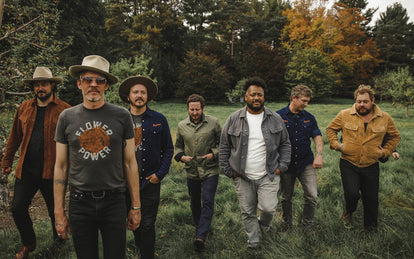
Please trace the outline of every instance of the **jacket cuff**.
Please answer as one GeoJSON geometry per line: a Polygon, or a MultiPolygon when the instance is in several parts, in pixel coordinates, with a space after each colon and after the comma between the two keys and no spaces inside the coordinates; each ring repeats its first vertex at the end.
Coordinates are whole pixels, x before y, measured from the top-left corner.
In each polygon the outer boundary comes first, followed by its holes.
{"type": "Polygon", "coordinates": [[[184,152],[181,152],[177,154],[176,155],[174,158],[177,162],[182,162],[181,159],[185,154],[184,152]]]}

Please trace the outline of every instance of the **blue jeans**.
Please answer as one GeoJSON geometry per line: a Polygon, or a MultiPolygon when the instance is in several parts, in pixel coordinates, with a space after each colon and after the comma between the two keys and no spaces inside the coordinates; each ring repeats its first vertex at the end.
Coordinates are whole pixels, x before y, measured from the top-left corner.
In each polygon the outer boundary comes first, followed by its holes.
{"type": "Polygon", "coordinates": [[[296,178],[298,178],[301,183],[303,190],[304,203],[302,219],[302,225],[309,226],[313,224],[314,217],[317,204],[317,175],[316,170],[312,166],[314,165],[310,164],[305,167],[304,171],[299,174],[295,172],[287,172],[281,174],[281,200],[283,212],[283,219],[286,224],[292,225],[292,200],[296,178]]]}
{"type": "Polygon", "coordinates": [[[206,240],[207,235],[210,227],[214,212],[214,200],[217,187],[218,183],[219,175],[213,175],[202,181],[198,180],[187,179],[187,184],[189,193],[191,200],[191,207],[193,219],[197,230],[196,238],[200,238],[206,240]]]}
{"type": "Polygon", "coordinates": [[[101,232],[104,258],[125,258],[126,240],[126,213],[125,192],[119,192],[113,193],[102,198],[81,197],[71,190],[70,198],[69,215],[74,247],[76,252],[77,258],[94,259],[99,259],[98,242],[98,232],[101,232]]]}
{"type": "MultiPolygon", "coordinates": [[[[153,184],[148,182],[143,189],[140,190],[141,210],[141,221],[139,227],[132,233],[134,234],[136,247],[140,250],[141,258],[148,259],[154,258],[155,245],[156,237],[155,224],[159,206],[160,198],[161,183],[153,184]]],[[[128,211],[130,206],[130,196],[127,197],[128,211]]]]}
{"type": "Polygon", "coordinates": [[[364,220],[364,228],[376,228],[378,224],[378,210],[379,204],[378,200],[379,184],[379,166],[378,162],[370,166],[362,168],[358,167],[343,159],[340,159],[340,169],[346,205],[346,210],[348,213],[352,213],[356,210],[359,199],[362,197],[364,220]]]}
{"type": "Polygon", "coordinates": [[[34,196],[39,189],[47,205],[48,213],[52,223],[52,230],[54,239],[57,239],[57,234],[54,225],[55,221],[54,212],[53,180],[42,179],[23,174],[22,176],[22,180],[16,178],[14,189],[14,195],[12,203],[11,210],[15,223],[19,231],[23,245],[25,246],[29,246],[35,243],[36,239],[32,221],[29,214],[28,209],[34,196]]]}
{"type": "Polygon", "coordinates": [[[262,230],[267,231],[269,230],[276,211],[278,201],[277,196],[279,188],[280,177],[277,174],[272,182],[267,174],[266,176],[258,180],[253,180],[247,181],[239,177],[238,177],[233,180],[238,197],[242,215],[243,222],[248,239],[249,246],[253,247],[257,246],[261,238],[262,230]],[[260,218],[257,217],[257,208],[260,212],[260,218]]]}

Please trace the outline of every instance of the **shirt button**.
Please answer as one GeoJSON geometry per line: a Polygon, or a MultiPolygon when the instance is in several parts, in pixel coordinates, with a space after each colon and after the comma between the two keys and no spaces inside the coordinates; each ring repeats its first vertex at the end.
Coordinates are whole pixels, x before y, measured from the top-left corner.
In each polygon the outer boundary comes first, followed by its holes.
{"type": "Polygon", "coordinates": [[[198,142],[198,141],[196,141],[195,143],[197,146],[198,142]]]}
{"type": "Polygon", "coordinates": [[[145,149],[144,147],[143,151],[147,150],[145,149]]]}
{"type": "Polygon", "coordinates": [[[142,131],[145,131],[145,129],[142,129],[142,131]]]}
{"type": "Polygon", "coordinates": [[[142,141],[145,141],[145,138],[143,138],[142,141]]]}
{"type": "Polygon", "coordinates": [[[141,160],[143,160],[144,163],[146,160],[145,158],[141,160]]]}

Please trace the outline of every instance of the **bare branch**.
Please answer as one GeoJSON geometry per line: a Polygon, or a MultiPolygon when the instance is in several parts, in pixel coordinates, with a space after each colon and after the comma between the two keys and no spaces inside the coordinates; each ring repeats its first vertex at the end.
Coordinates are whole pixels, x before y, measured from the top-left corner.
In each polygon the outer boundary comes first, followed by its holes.
{"type": "Polygon", "coordinates": [[[26,27],[30,24],[42,17],[44,15],[40,15],[30,21],[24,24],[18,28],[12,31],[6,32],[6,33],[2,38],[1,36],[0,41],[7,38],[8,37],[12,34],[16,32],[21,30],[26,27]]]}
{"type": "Polygon", "coordinates": [[[6,91],[5,93],[10,95],[25,96],[33,93],[31,92],[14,92],[6,91]]]}

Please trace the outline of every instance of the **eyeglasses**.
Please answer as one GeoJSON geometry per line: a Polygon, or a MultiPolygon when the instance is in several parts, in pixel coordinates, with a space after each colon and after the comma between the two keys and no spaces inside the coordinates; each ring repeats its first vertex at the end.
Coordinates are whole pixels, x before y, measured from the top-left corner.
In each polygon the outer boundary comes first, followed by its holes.
{"type": "Polygon", "coordinates": [[[103,77],[82,77],[84,78],[80,78],[80,79],[82,83],[91,84],[95,79],[96,84],[99,85],[103,85],[107,83],[107,79],[103,77]]]}

